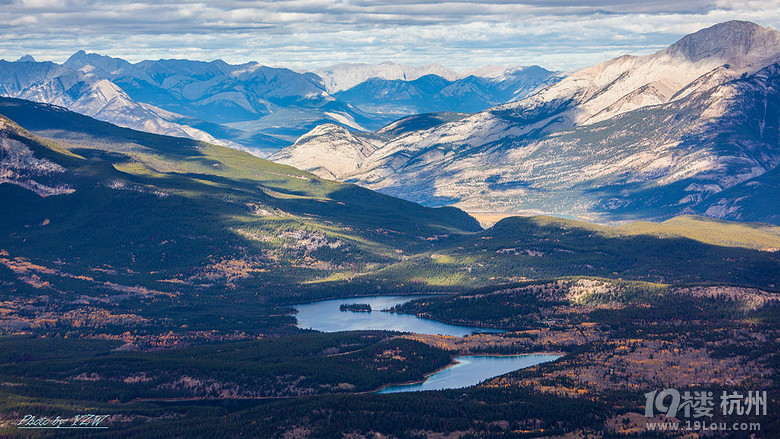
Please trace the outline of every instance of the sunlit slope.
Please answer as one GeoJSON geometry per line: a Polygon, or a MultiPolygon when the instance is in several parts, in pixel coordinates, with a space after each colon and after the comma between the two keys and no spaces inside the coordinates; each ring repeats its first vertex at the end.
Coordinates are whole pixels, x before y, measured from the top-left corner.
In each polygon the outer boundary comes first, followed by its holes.
{"type": "Polygon", "coordinates": [[[616,229],[613,233],[628,235],[640,235],[644,234],[661,237],[686,237],[704,243],[722,246],[747,248],[770,251],[780,250],[780,227],[771,224],[730,222],[695,216],[679,216],[661,223],[641,222],[631,223],[616,229]]]}
{"type": "Polygon", "coordinates": [[[660,221],[688,213],[735,221],[758,221],[778,224],[777,188],[780,159],[780,32],[748,22],[730,21],[690,34],[664,50],[641,57],[627,55],[571,73],[566,78],[523,99],[434,126],[421,126],[400,132],[386,131],[387,138],[363,136],[371,142],[371,151],[363,155],[349,154],[357,143],[353,134],[314,131],[272,158],[303,169],[327,168],[329,155],[316,152],[342,150],[340,168],[330,172],[335,177],[429,206],[452,205],[475,212],[563,215],[603,223],[638,220],[660,221]]]}
{"type": "Polygon", "coordinates": [[[546,216],[512,217],[501,220],[491,228],[476,234],[456,236],[435,245],[429,250],[380,271],[384,279],[409,279],[419,285],[440,288],[463,286],[477,287],[485,285],[572,276],[591,276],[669,284],[692,283],[718,283],[762,286],[775,289],[780,283],[780,254],[775,246],[779,237],[776,227],[757,224],[745,224],[717,221],[695,217],[681,217],[662,223],[637,223],[615,228],[578,221],[546,216]]]}
{"type": "MultiPolygon", "coordinates": [[[[163,291],[244,286],[250,290],[282,285],[293,289],[301,282],[341,272],[365,271],[401,260],[403,254],[425,246],[429,237],[481,230],[474,219],[454,208],[431,209],[351,185],[324,180],[291,167],[275,164],[242,152],[195,141],[143,133],[117,127],[47,105],[4,98],[0,103],[0,113],[15,120],[2,118],[3,170],[10,170],[0,186],[0,196],[5,212],[1,219],[0,247],[11,258],[26,257],[49,269],[59,263],[57,273],[40,273],[41,283],[33,288],[66,284],[75,291],[83,283],[98,281],[121,285],[132,284],[163,291]]],[[[30,289],[29,283],[21,282],[19,288],[30,289]]],[[[3,278],[15,277],[6,271],[3,278]]]]}
{"type": "Polygon", "coordinates": [[[404,233],[440,233],[450,231],[479,231],[477,223],[466,214],[455,209],[431,209],[346,184],[320,179],[309,173],[290,167],[273,163],[236,150],[187,139],[162,136],[121,128],[51,106],[12,99],[0,99],[0,112],[35,134],[55,139],[69,150],[95,163],[109,164],[132,178],[148,179],[147,183],[166,186],[166,182],[178,181],[184,193],[214,192],[221,188],[228,193],[250,197],[253,202],[265,202],[274,207],[309,216],[317,216],[351,225],[379,226],[404,233]],[[182,179],[192,183],[192,187],[182,186],[182,179]]]}

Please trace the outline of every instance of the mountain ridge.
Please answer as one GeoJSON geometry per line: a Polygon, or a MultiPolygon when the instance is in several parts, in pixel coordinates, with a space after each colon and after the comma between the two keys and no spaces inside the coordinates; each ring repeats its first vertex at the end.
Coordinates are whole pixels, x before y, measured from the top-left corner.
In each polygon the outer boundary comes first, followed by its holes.
{"type": "MultiPolygon", "coordinates": [[[[178,59],[147,60],[131,63],[122,59],[79,50],[60,65],[50,62],[37,62],[30,57],[11,62],[0,62],[0,95],[56,104],[118,125],[160,134],[189,137],[248,151],[262,156],[294,142],[296,138],[322,123],[335,123],[361,132],[377,129],[396,119],[419,112],[415,106],[405,104],[386,108],[372,97],[360,105],[340,100],[336,93],[329,92],[324,79],[312,72],[297,72],[281,67],[270,67],[254,62],[230,64],[220,59],[209,61],[178,59]]],[[[497,102],[503,102],[535,87],[548,76],[542,68],[507,69],[491,79],[479,80],[485,84],[452,92],[434,110],[460,110],[458,99],[473,94],[479,103],[468,110],[481,110],[497,102]],[[491,97],[480,102],[479,94],[491,97]]],[[[399,94],[409,78],[417,78],[422,74],[438,74],[455,80],[456,74],[440,66],[429,66],[420,69],[387,63],[379,65],[360,65],[367,81],[378,75],[400,78],[399,94]]],[[[427,90],[417,95],[416,101],[427,102],[437,90],[427,90]]],[[[340,66],[346,71],[355,66],[340,66]]]]}
{"type": "MultiPolygon", "coordinates": [[[[683,38],[666,49],[642,57],[624,56],[575,72],[525,99],[497,106],[455,121],[403,134],[387,140],[359,164],[356,171],[341,178],[428,205],[452,204],[471,211],[568,214],[599,221],[663,219],[679,214],[696,213],[726,218],[776,221],[776,206],[765,206],[763,213],[721,209],[717,205],[733,205],[734,200],[713,201],[718,192],[740,185],[775,168],[780,160],[780,147],[777,140],[779,95],[777,65],[780,60],[780,32],[750,23],[735,21],[710,27],[683,38]],[[690,46],[698,41],[711,40],[726,44],[734,37],[741,47],[721,50],[709,43],[699,52],[690,46]]],[[[295,164],[295,150],[300,144],[284,151],[286,163],[295,164]]],[[[305,143],[308,150],[316,149],[317,137],[308,137],[305,143]]],[[[321,148],[327,148],[327,139],[322,139],[321,148]]]]}

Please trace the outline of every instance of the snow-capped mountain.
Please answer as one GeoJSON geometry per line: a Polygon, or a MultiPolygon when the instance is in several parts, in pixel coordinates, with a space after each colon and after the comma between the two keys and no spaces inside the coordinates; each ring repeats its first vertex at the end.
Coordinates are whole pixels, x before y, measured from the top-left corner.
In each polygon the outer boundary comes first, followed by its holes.
{"type": "MultiPolygon", "coordinates": [[[[473,211],[531,212],[570,214],[592,219],[662,218],[681,213],[701,213],[722,218],[778,220],[777,205],[759,211],[725,196],[730,193],[743,195],[750,187],[771,189],[773,171],[780,163],[779,122],[780,112],[780,32],[751,23],[732,20],[691,34],[664,50],[644,57],[625,56],[578,71],[527,98],[492,108],[456,121],[400,134],[380,144],[375,152],[354,166],[357,171],[341,177],[398,196],[432,205],[452,204],[473,211]]],[[[318,144],[328,149],[328,143],[309,138],[306,144],[318,144]]],[[[295,158],[294,146],[284,153],[295,158]]],[[[327,168],[327,162],[312,164],[327,168]]]]}
{"type": "Polygon", "coordinates": [[[333,93],[351,88],[372,78],[391,80],[411,81],[427,75],[435,75],[450,81],[455,81],[459,77],[456,72],[438,64],[431,64],[420,66],[412,66],[387,62],[379,64],[365,64],[361,63],[341,64],[313,71],[321,78],[328,92],[333,93]]]}
{"type": "Polygon", "coordinates": [[[122,126],[160,134],[187,137],[247,150],[261,154],[288,144],[316,125],[328,122],[342,123],[354,129],[373,129],[385,122],[374,123],[360,111],[338,102],[325,91],[320,78],[311,73],[302,74],[286,69],[266,67],[256,63],[232,65],[220,60],[209,62],[182,60],[144,61],[134,64],[121,59],[79,51],[61,65],[49,62],[40,63],[29,57],[13,62],[0,61],[0,95],[59,105],[80,113],[122,126]],[[248,131],[230,124],[252,121],[248,131]],[[267,123],[264,118],[274,113],[267,123]]]}

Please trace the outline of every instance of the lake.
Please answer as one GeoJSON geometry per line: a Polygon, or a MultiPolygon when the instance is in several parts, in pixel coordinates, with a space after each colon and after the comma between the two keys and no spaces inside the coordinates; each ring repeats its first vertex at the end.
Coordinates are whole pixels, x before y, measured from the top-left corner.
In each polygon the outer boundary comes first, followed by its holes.
{"type": "MultiPolygon", "coordinates": [[[[422,318],[412,315],[384,312],[380,311],[412,300],[433,296],[377,296],[339,299],[296,305],[297,326],[301,328],[329,332],[357,330],[386,330],[462,337],[473,333],[484,332],[499,333],[504,331],[467,326],[453,325],[422,318]],[[371,306],[372,312],[342,311],[338,308],[343,304],[367,304],[371,306]]],[[[377,393],[390,393],[461,388],[475,385],[485,380],[517,370],[558,359],[560,355],[538,354],[527,354],[507,356],[462,356],[454,358],[457,363],[428,376],[425,382],[392,386],[382,389],[377,393]]]]}
{"type": "Polygon", "coordinates": [[[328,300],[294,306],[298,312],[295,316],[297,320],[297,326],[304,329],[312,329],[327,332],[332,332],[356,330],[387,330],[427,334],[456,336],[460,337],[477,332],[499,333],[504,331],[498,330],[448,324],[418,317],[413,315],[383,312],[379,311],[419,298],[431,296],[377,296],[328,300]],[[339,311],[340,304],[356,304],[370,304],[373,311],[367,312],[339,311]]]}
{"type": "Polygon", "coordinates": [[[452,389],[473,386],[491,378],[546,362],[554,361],[560,357],[559,355],[541,354],[528,354],[526,355],[498,356],[461,356],[455,358],[456,364],[441,370],[429,376],[424,382],[386,387],[377,393],[392,393],[418,391],[452,389]]]}

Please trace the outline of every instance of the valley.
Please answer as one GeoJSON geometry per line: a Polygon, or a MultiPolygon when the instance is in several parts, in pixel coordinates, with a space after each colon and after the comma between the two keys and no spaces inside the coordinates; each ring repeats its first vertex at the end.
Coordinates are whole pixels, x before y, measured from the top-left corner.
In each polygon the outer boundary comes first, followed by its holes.
{"type": "Polygon", "coordinates": [[[428,208],[263,160],[233,149],[124,129],[46,105],[7,99],[1,101],[4,180],[1,197],[13,208],[3,216],[0,260],[2,349],[2,434],[13,434],[12,422],[22,411],[72,413],[85,403],[110,416],[111,425],[130,436],[165,436],[172,431],[201,435],[208,430],[185,421],[196,415],[219,431],[247,431],[246,419],[263,420],[250,429],[259,435],[281,435],[296,431],[327,438],[333,430],[413,436],[423,430],[455,435],[530,431],[631,433],[645,390],[659,386],[776,387],[775,360],[780,234],[776,226],[716,221],[700,217],[680,217],[661,223],[636,223],[611,227],[546,216],[504,218],[488,229],[456,208],[428,208]],[[375,395],[363,394],[387,385],[415,381],[465,355],[515,355],[556,352],[560,359],[517,371],[467,389],[375,395]],[[452,336],[405,326],[389,332],[366,327],[335,327],[349,332],[310,332],[301,303],[330,298],[335,315],[341,303],[368,303],[378,311],[348,314],[382,316],[378,295],[402,295],[402,301],[424,297],[393,308],[398,317],[435,319],[437,324],[473,327],[452,336]],[[599,417],[570,415],[562,422],[561,413],[598,413],[599,417]],[[366,416],[387,421],[366,423],[366,416]]]}
{"type": "Polygon", "coordinates": [[[666,418],[663,396],[653,406],[649,396],[670,388],[683,395],[712,393],[714,410],[707,422],[760,424],[759,438],[780,436],[780,215],[777,193],[780,158],[779,32],[750,22],[729,21],[700,30],[646,56],[625,56],[564,74],[537,67],[484,67],[459,73],[437,64],[338,64],[308,72],[251,63],[166,59],[132,62],[79,50],[62,64],[28,58],[0,62],[0,398],[0,437],[83,437],[86,432],[20,429],[20,419],[95,414],[105,422],[88,437],[447,438],[580,438],[679,437],[678,433],[649,431],[648,423],[684,420],[686,407],[666,418]],[[767,414],[729,413],[718,405],[721,394],[766,392],[767,414]]]}

